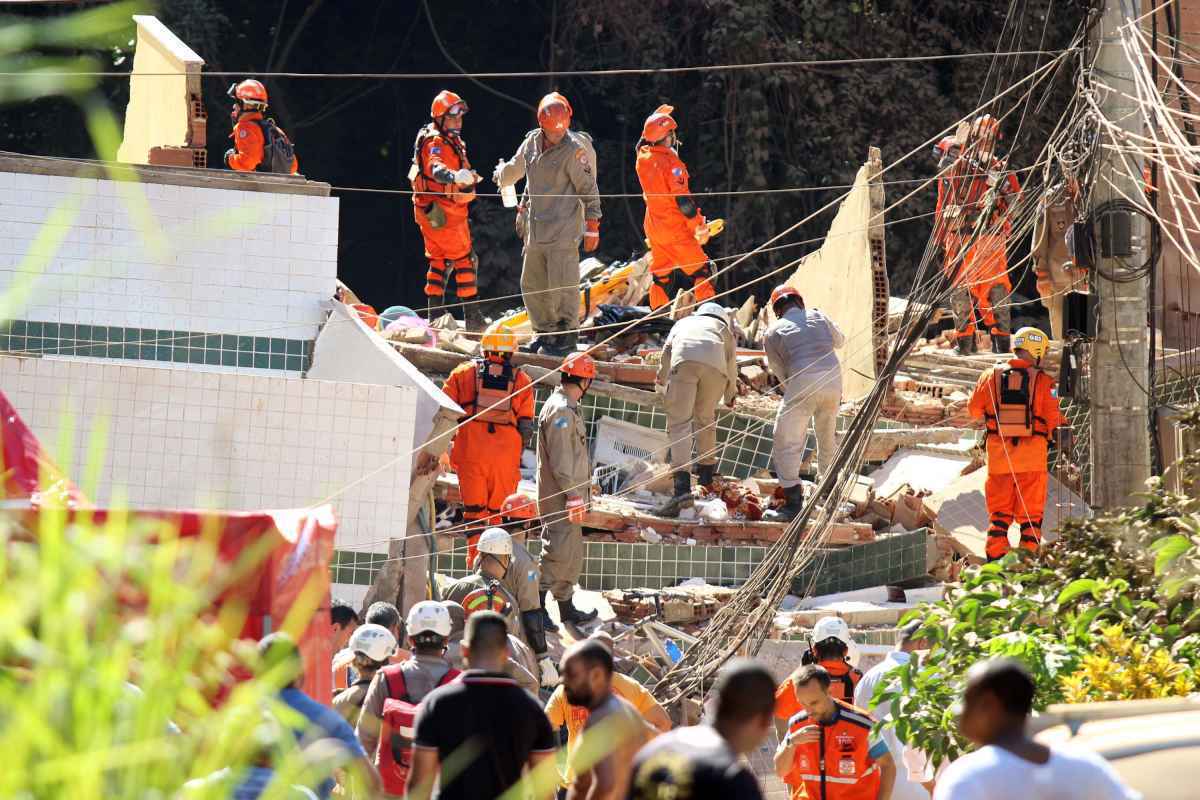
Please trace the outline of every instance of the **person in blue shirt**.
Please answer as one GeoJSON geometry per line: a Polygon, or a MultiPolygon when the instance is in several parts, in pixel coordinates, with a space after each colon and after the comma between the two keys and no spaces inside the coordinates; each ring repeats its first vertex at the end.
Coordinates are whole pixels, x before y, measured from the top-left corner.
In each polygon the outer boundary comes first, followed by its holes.
{"type": "MultiPolygon", "coordinates": [[[[339,743],[346,756],[344,768],[351,774],[360,775],[372,795],[381,787],[380,778],[355,735],[354,730],[337,712],[309,697],[300,688],[304,678],[303,658],[294,640],[285,633],[277,632],[264,637],[258,644],[261,674],[269,680],[273,679],[282,685],[277,698],[296,714],[284,715],[302,748],[321,739],[330,739],[339,743]]],[[[333,780],[327,780],[314,790],[323,799],[329,797],[334,784],[333,780]]]]}

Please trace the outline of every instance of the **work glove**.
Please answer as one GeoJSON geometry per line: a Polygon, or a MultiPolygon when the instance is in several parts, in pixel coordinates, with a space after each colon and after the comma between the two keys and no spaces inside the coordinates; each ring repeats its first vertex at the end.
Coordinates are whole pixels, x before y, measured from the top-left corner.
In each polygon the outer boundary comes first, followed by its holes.
{"type": "Polygon", "coordinates": [[[494,169],[492,177],[493,183],[499,188],[503,188],[501,182],[502,169],[505,163],[504,159],[500,159],[494,169]]]}
{"type": "Polygon", "coordinates": [[[229,167],[229,162],[232,157],[236,154],[236,148],[229,148],[224,155],[224,163],[229,167]]]}
{"type": "Polygon", "coordinates": [[[459,168],[454,174],[454,179],[456,184],[464,186],[473,186],[475,183],[475,177],[472,170],[465,168],[459,168]]]}
{"type": "Polygon", "coordinates": [[[567,516],[569,521],[574,524],[580,524],[584,521],[586,505],[582,497],[578,495],[568,495],[566,503],[567,516]]]}
{"type": "Polygon", "coordinates": [[[547,655],[540,660],[539,664],[541,675],[541,686],[545,688],[551,689],[557,686],[559,682],[559,674],[552,659],[547,655]]]}
{"type": "Polygon", "coordinates": [[[711,237],[707,222],[703,216],[699,216],[700,224],[694,229],[693,233],[694,237],[698,244],[702,246],[706,244],[711,237]]]}
{"type": "Polygon", "coordinates": [[[589,253],[594,252],[598,249],[600,236],[599,231],[600,223],[600,219],[589,219],[586,223],[586,231],[584,235],[583,247],[584,251],[589,253]]]}
{"type": "Polygon", "coordinates": [[[521,438],[522,444],[522,449],[530,449],[532,443],[533,427],[533,419],[523,418],[517,420],[517,428],[521,438]]]}

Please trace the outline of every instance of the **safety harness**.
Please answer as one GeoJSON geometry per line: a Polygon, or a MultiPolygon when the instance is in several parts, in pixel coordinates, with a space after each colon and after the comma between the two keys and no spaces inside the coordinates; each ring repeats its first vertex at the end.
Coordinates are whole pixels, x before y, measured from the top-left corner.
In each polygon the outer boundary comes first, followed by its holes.
{"type": "Polygon", "coordinates": [[[515,390],[516,376],[515,369],[509,360],[497,361],[486,358],[477,360],[475,376],[475,397],[467,404],[467,414],[458,421],[462,422],[474,416],[474,421],[485,422],[489,424],[489,433],[495,433],[495,425],[515,426],[517,421],[512,406],[512,396],[515,390]]]}
{"type": "Polygon", "coordinates": [[[429,138],[441,137],[460,160],[461,168],[470,169],[471,165],[467,157],[465,144],[460,137],[445,134],[433,123],[429,123],[420,129],[415,140],[412,164],[408,175],[414,192],[414,203],[425,207],[434,200],[427,194],[439,194],[447,197],[453,192],[453,185],[440,182],[429,172],[423,156],[424,144],[429,138]]]}
{"type": "Polygon", "coordinates": [[[1040,370],[1008,366],[995,372],[993,379],[993,396],[995,400],[995,413],[985,412],[985,424],[987,435],[1011,440],[1015,444],[1021,439],[1037,436],[1049,439],[1049,427],[1046,420],[1036,414],[1033,407],[1037,379],[1041,374],[1040,370]]]}
{"type": "Polygon", "coordinates": [[[462,605],[468,618],[477,611],[489,610],[504,615],[508,613],[509,605],[500,592],[499,582],[493,579],[486,586],[472,591],[463,598],[462,605]]]}

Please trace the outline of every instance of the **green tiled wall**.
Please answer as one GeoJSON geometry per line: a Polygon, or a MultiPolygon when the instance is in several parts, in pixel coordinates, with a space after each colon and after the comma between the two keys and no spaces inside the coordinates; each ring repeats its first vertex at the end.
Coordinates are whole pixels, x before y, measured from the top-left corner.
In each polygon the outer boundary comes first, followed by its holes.
{"type": "Polygon", "coordinates": [[[874,542],[844,548],[827,550],[823,559],[817,559],[793,581],[793,594],[804,595],[815,574],[816,578],[811,594],[820,595],[898,583],[919,578],[927,574],[927,532],[923,529],[913,532],[889,535],[874,542]]]}
{"type": "Polygon", "coordinates": [[[118,359],[133,359],[174,363],[296,371],[306,370],[311,364],[313,341],[253,336],[239,336],[199,332],[16,320],[0,328],[0,351],[27,354],[47,354],[118,359]]]}
{"type": "Polygon", "coordinates": [[[370,585],[376,572],[387,558],[386,554],[363,552],[335,550],[331,570],[333,583],[365,585],[370,585]]]}

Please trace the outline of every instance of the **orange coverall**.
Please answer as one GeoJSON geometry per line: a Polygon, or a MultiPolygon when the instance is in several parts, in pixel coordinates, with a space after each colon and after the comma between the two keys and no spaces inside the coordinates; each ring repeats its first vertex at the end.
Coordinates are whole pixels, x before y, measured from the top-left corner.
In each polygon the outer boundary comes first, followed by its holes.
{"type": "MultiPolygon", "coordinates": [[[[468,565],[473,564],[476,543],[485,525],[500,524],[500,511],[505,499],[516,491],[520,480],[520,460],[523,447],[516,421],[523,419],[532,421],[534,416],[534,398],[530,378],[518,368],[513,368],[513,389],[515,393],[511,400],[510,423],[504,424],[477,419],[467,422],[457,430],[451,449],[450,462],[458,476],[465,524],[477,523],[477,529],[469,531],[468,546],[468,565]]],[[[466,411],[466,419],[487,408],[476,403],[478,373],[482,359],[473,359],[456,368],[449,376],[442,390],[466,411]]],[[[495,364],[500,362],[488,359],[486,363],[495,364]]]]}
{"type": "MultiPolygon", "coordinates": [[[[229,136],[233,139],[236,153],[227,159],[227,165],[237,171],[254,172],[264,159],[264,135],[259,124],[264,118],[260,111],[242,113],[229,136]]],[[[298,159],[294,157],[290,174],[298,174],[298,159]]]]}
{"type": "Polygon", "coordinates": [[[958,292],[954,302],[958,337],[974,336],[977,317],[991,335],[1011,336],[1011,317],[1007,300],[1012,291],[1006,255],[1007,241],[1011,231],[1010,211],[1020,197],[1020,186],[1015,175],[1004,170],[1004,163],[993,157],[990,170],[1002,183],[989,220],[984,222],[979,236],[973,241],[960,263],[954,264],[963,245],[971,240],[989,188],[989,176],[978,174],[982,170],[973,160],[960,156],[943,179],[939,181],[936,209],[936,237],[943,248],[945,257],[944,268],[957,288],[967,293],[958,292]]]}
{"type": "Polygon", "coordinates": [[[988,430],[986,447],[988,476],[985,485],[985,494],[990,520],[985,552],[989,560],[1001,559],[1009,550],[1008,531],[1014,521],[1020,525],[1020,547],[1037,551],[1042,537],[1041,530],[1048,483],[1047,459],[1049,439],[1055,430],[1066,421],[1060,411],[1058,402],[1051,392],[1052,379],[1029,361],[1013,357],[1008,361],[1008,368],[1030,370],[1030,408],[1035,435],[1018,438],[1002,438],[994,432],[1000,399],[999,376],[1006,367],[993,367],[981,376],[969,400],[968,411],[972,417],[985,420],[988,430]]]}
{"type": "Polygon", "coordinates": [[[414,216],[424,238],[424,251],[429,263],[425,291],[427,297],[443,297],[448,276],[454,274],[457,298],[467,299],[477,296],[476,270],[477,260],[473,251],[468,218],[468,203],[475,198],[473,190],[463,192],[454,185],[453,173],[461,168],[471,169],[462,137],[445,135],[431,122],[419,132],[415,149],[416,175],[412,179],[414,216]]]}
{"type": "Polygon", "coordinates": [[[651,272],[653,280],[649,296],[651,307],[655,309],[669,303],[678,289],[691,288],[697,301],[707,300],[716,294],[709,278],[709,259],[695,237],[695,230],[707,223],[690,196],[688,170],[674,150],[664,145],[652,144],[638,147],[636,170],[642,189],[646,206],[644,229],[651,248],[651,272]]]}

